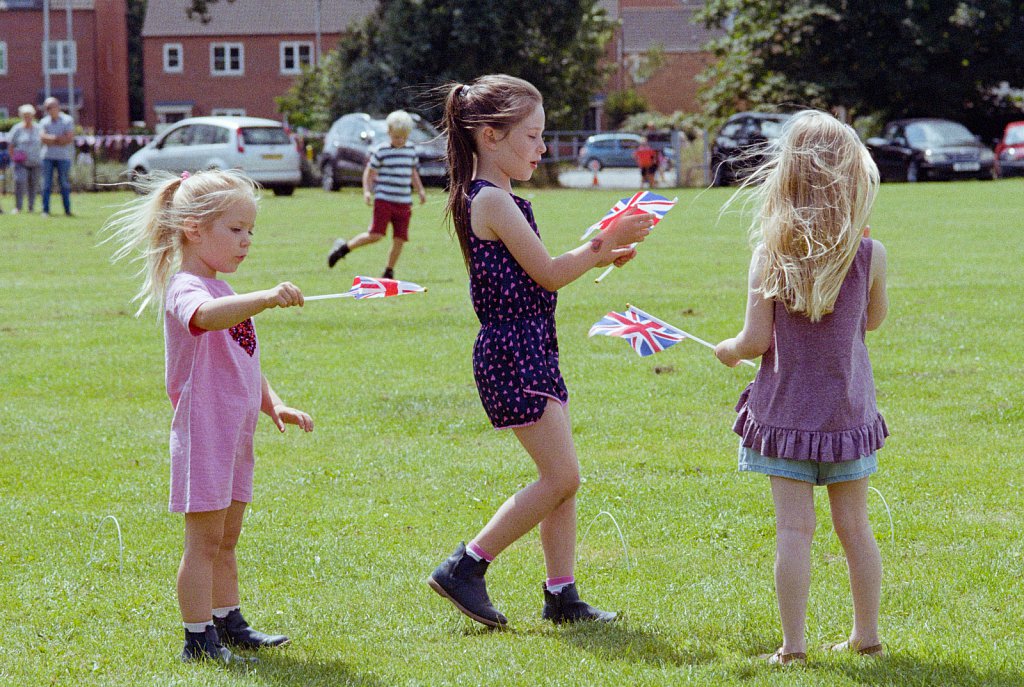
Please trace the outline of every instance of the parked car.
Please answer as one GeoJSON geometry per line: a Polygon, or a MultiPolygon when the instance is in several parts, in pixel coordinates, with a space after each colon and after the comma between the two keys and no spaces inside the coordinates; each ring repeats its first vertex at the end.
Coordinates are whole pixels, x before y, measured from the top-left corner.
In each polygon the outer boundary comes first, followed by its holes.
{"type": "Polygon", "coordinates": [[[780,135],[784,124],[792,115],[783,113],[740,112],[731,116],[719,130],[712,144],[710,159],[713,186],[723,186],[740,181],[764,161],[763,155],[757,150],[769,142],[777,139],[780,135]]]}
{"type": "Polygon", "coordinates": [[[1007,177],[1017,174],[1024,174],[1024,121],[1016,121],[1007,124],[1002,138],[997,142],[994,153],[996,158],[997,175],[1001,177],[1007,177]]]}
{"type": "Polygon", "coordinates": [[[892,121],[886,125],[882,136],[868,139],[866,144],[878,168],[882,180],[898,180],[913,182],[930,179],[974,178],[993,179],[995,159],[994,153],[963,125],[955,121],[933,118],[918,118],[892,121]]]}
{"type": "MultiPolygon", "coordinates": [[[[631,133],[615,132],[597,134],[589,136],[581,147],[577,156],[577,161],[580,166],[592,169],[599,170],[605,167],[637,167],[637,162],[633,155],[643,142],[643,136],[631,133]]],[[[661,143],[661,154],[667,162],[668,167],[671,167],[673,156],[671,146],[666,146],[661,143]]],[[[659,147],[659,141],[651,140],[650,145],[655,148],[659,147]]]]}
{"type": "Polygon", "coordinates": [[[280,122],[260,118],[232,116],[190,117],[175,123],[128,159],[128,170],[134,176],[160,170],[176,173],[212,169],[239,169],[276,195],[291,195],[301,180],[301,155],[298,145],[280,122]]]}
{"type": "MultiPolygon", "coordinates": [[[[389,142],[385,120],[372,117],[364,113],[351,113],[341,117],[334,122],[325,137],[323,150],[318,158],[317,163],[322,175],[322,185],[325,190],[335,191],[345,182],[359,184],[373,147],[389,142]]],[[[446,150],[446,140],[438,130],[418,115],[412,114],[416,126],[410,134],[409,140],[416,148],[420,162],[419,173],[424,183],[444,184],[447,177],[446,150]]]]}

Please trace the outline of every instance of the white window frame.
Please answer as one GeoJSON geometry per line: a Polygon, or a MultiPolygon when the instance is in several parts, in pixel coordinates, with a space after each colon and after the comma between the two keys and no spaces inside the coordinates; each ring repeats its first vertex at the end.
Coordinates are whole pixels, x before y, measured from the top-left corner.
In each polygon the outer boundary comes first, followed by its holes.
{"type": "Polygon", "coordinates": [[[50,50],[49,54],[44,55],[44,63],[49,74],[69,74],[77,71],[77,45],[75,41],[64,41],[50,41],[49,46],[50,50]]]}
{"type": "Polygon", "coordinates": [[[211,76],[240,76],[245,74],[244,44],[239,42],[219,42],[210,44],[210,70],[211,76]],[[224,49],[225,65],[224,69],[220,70],[216,69],[216,54],[218,49],[224,49]],[[239,67],[236,69],[231,69],[231,52],[237,49],[239,67]]]}
{"type": "Polygon", "coordinates": [[[8,71],[8,54],[7,43],[4,41],[0,41],[0,75],[7,75],[8,71]]]}
{"type": "Polygon", "coordinates": [[[165,43],[163,46],[163,71],[166,73],[183,73],[183,45],[180,43],[165,43]],[[170,60],[172,52],[176,53],[177,61],[177,66],[171,65],[170,60]]]}
{"type": "Polygon", "coordinates": [[[172,124],[182,119],[193,116],[193,106],[189,105],[155,105],[154,110],[158,119],[155,128],[158,134],[172,124]],[[179,118],[168,122],[167,115],[182,115],[179,118]]]}
{"type": "Polygon", "coordinates": [[[280,73],[283,75],[298,75],[302,73],[302,66],[312,66],[314,60],[313,43],[305,41],[282,41],[280,44],[280,73]],[[308,52],[308,62],[302,62],[300,58],[300,52],[301,48],[306,48],[308,52]],[[293,65],[291,68],[286,65],[286,61],[289,57],[289,52],[293,65]]]}
{"type": "Polygon", "coordinates": [[[211,116],[234,116],[239,117],[246,116],[246,110],[243,108],[232,108],[225,107],[221,108],[211,108],[211,116]]]}

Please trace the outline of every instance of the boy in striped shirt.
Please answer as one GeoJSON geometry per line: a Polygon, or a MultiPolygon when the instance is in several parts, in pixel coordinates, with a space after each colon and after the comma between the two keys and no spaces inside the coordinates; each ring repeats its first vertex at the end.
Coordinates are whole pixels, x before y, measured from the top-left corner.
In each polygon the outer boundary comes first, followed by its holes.
{"type": "Polygon", "coordinates": [[[419,161],[415,147],[407,142],[414,125],[412,117],[405,111],[398,109],[385,118],[390,141],[373,150],[364,172],[362,181],[364,200],[373,207],[373,218],[368,230],[347,241],[343,239],[336,240],[328,257],[328,266],[332,267],[350,252],[361,246],[377,242],[385,236],[388,223],[392,225],[393,243],[382,278],[393,279],[395,265],[408,238],[408,231],[411,214],[413,186],[418,193],[421,204],[426,203],[426,194],[417,169],[419,161]]]}

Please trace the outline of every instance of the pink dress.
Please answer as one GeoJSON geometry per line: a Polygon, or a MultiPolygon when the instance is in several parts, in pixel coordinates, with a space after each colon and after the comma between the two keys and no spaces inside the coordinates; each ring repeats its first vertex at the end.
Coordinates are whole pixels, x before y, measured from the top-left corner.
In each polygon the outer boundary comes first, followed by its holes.
{"type": "Polygon", "coordinates": [[[170,437],[171,470],[170,507],[171,512],[202,512],[227,508],[233,500],[247,502],[252,500],[254,463],[253,440],[262,398],[262,382],[256,333],[251,318],[227,330],[205,331],[191,326],[192,317],[203,303],[235,293],[225,281],[179,272],[172,277],[166,291],[164,326],[166,354],[166,387],[174,412],[170,437]]]}

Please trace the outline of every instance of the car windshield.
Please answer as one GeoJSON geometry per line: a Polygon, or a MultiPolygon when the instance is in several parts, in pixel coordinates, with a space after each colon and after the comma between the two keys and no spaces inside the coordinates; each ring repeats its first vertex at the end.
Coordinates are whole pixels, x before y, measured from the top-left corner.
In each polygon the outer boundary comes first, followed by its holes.
{"type": "MultiPolygon", "coordinates": [[[[427,144],[432,142],[441,135],[429,124],[421,120],[416,123],[409,136],[409,142],[413,144],[427,144]]],[[[382,142],[388,140],[387,128],[385,120],[370,120],[369,124],[374,136],[374,142],[382,142]]]]}
{"type": "Polygon", "coordinates": [[[1009,129],[1006,133],[1005,144],[1010,145],[1024,143],[1024,126],[1017,126],[1009,129]]]}
{"type": "Polygon", "coordinates": [[[761,121],[761,132],[764,137],[770,140],[776,139],[780,137],[783,125],[783,122],[775,120],[766,119],[761,121]]]}
{"type": "Polygon", "coordinates": [[[248,145],[272,145],[289,144],[290,140],[288,134],[280,127],[245,127],[240,130],[243,142],[248,145]]]}
{"type": "Polygon", "coordinates": [[[916,145],[951,145],[967,143],[972,143],[976,140],[967,128],[960,124],[953,122],[922,122],[908,125],[906,129],[907,138],[910,143],[916,145]]]}

